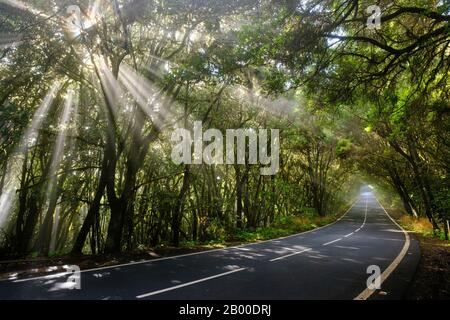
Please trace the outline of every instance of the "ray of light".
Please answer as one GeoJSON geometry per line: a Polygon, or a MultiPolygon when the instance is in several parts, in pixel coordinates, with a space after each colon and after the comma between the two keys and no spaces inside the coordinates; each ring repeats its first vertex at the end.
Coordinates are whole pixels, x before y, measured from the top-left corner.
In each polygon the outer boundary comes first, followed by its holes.
{"type": "Polygon", "coordinates": [[[25,133],[22,137],[17,149],[8,161],[4,187],[0,196],[0,230],[4,229],[8,222],[11,216],[11,211],[14,205],[16,197],[16,194],[20,184],[19,178],[23,163],[25,152],[36,143],[38,132],[55,98],[57,93],[62,86],[58,80],[51,88],[38,109],[35,113],[25,133]]]}
{"type": "Polygon", "coordinates": [[[45,97],[43,101],[38,109],[34,115],[30,124],[20,144],[19,151],[21,153],[26,152],[28,148],[33,147],[36,142],[39,130],[57,94],[61,87],[61,84],[58,80],[51,88],[45,97]]]}
{"type": "Polygon", "coordinates": [[[27,11],[37,16],[44,18],[50,18],[50,16],[32,7],[32,6],[21,1],[13,0],[0,0],[0,2],[19,9],[25,11],[27,11]]]}
{"type": "Polygon", "coordinates": [[[100,13],[102,4],[103,1],[99,0],[95,0],[90,2],[91,3],[90,8],[90,13],[89,15],[97,16],[100,13]]]}
{"type": "MultiPolygon", "coordinates": [[[[154,111],[151,107],[152,101],[157,94],[153,92],[147,92],[147,96],[142,94],[142,84],[136,82],[130,79],[127,72],[121,71],[120,74],[119,79],[127,89],[136,101],[141,108],[152,120],[156,119],[156,115],[154,111]]],[[[161,125],[161,122],[156,125],[161,125]]]]}
{"type": "Polygon", "coordinates": [[[6,187],[0,198],[0,231],[2,231],[5,227],[9,221],[10,216],[10,212],[15,199],[16,188],[10,186],[6,186],[6,187]]]}
{"type": "MultiPolygon", "coordinates": [[[[97,84],[100,82],[102,90],[109,106],[110,106],[110,110],[105,112],[111,112],[115,122],[119,119],[119,106],[124,104],[125,100],[125,94],[122,88],[113,74],[106,63],[104,57],[94,57],[94,66],[98,65],[98,81],[94,82],[97,84]]],[[[108,131],[111,136],[115,136],[117,134],[112,127],[108,126],[108,131]]],[[[122,140],[126,139],[124,130],[118,130],[122,140]]]]}
{"type": "Polygon", "coordinates": [[[60,207],[58,204],[55,209],[54,217],[53,222],[51,237],[50,243],[49,250],[50,253],[55,252],[56,246],[56,242],[58,230],[60,223],[60,207]]]}
{"type": "Polygon", "coordinates": [[[4,33],[0,33],[0,49],[4,49],[9,47],[18,45],[22,43],[23,43],[22,37],[21,35],[4,33]]]}
{"type": "Polygon", "coordinates": [[[103,58],[97,58],[99,66],[99,77],[108,102],[111,107],[115,117],[117,118],[118,107],[122,100],[124,95],[124,93],[121,87],[105,62],[103,58]]]}
{"type": "Polygon", "coordinates": [[[50,176],[55,177],[61,161],[62,160],[63,152],[67,136],[68,128],[73,108],[73,97],[74,93],[70,90],[67,94],[64,109],[60,119],[59,130],[53,154],[53,156],[50,168],[50,176]]]}
{"type": "Polygon", "coordinates": [[[270,114],[279,116],[282,115],[291,115],[296,107],[298,107],[298,102],[283,97],[279,97],[276,99],[271,99],[262,95],[256,90],[251,90],[241,85],[239,85],[234,87],[234,96],[242,103],[247,104],[252,107],[256,107],[270,114]]]}
{"type": "Polygon", "coordinates": [[[159,89],[157,90],[148,80],[141,76],[129,66],[124,63],[121,67],[119,74],[119,79],[131,94],[142,109],[155,123],[160,129],[163,125],[163,121],[167,121],[171,116],[169,110],[166,108],[165,103],[161,97],[161,93],[159,89]]]}
{"type": "Polygon", "coordinates": [[[153,60],[159,61],[158,62],[156,68],[152,67],[154,65],[153,61],[150,62],[147,66],[144,66],[145,69],[160,79],[162,79],[164,74],[166,73],[166,74],[170,72],[174,66],[177,66],[177,64],[168,60],[156,56],[151,54],[148,54],[152,60],[153,60]]]}
{"type": "MultiPolygon", "coordinates": [[[[56,140],[49,172],[49,179],[46,193],[47,207],[50,207],[50,202],[56,196],[58,179],[57,178],[57,174],[62,162],[69,129],[69,123],[71,119],[73,109],[74,93],[71,89],[66,95],[64,108],[60,119],[59,128],[59,132],[56,140]]],[[[52,245],[54,248],[59,221],[59,214],[58,205],[53,212],[48,213],[53,215],[51,220],[52,224],[50,247],[50,252],[52,252],[52,245]]]]}

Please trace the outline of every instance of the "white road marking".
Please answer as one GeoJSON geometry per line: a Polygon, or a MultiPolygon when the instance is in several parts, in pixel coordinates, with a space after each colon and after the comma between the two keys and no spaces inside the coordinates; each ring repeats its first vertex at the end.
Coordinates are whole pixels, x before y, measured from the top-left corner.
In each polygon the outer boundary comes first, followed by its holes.
{"type": "Polygon", "coordinates": [[[344,238],[348,237],[354,234],[354,232],[351,232],[351,233],[344,236],[344,238]]]}
{"type": "MultiPolygon", "coordinates": [[[[345,217],[349,211],[353,208],[358,201],[360,199],[356,199],[353,203],[342,216],[332,223],[306,232],[304,233],[313,232],[326,227],[330,226],[336,223],[345,217]]],[[[295,255],[311,250],[313,249],[308,249],[302,251],[276,258],[269,260],[271,262],[279,260],[295,255]]]]}
{"type": "MultiPolygon", "coordinates": [[[[174,259],[203,254],[215,252],[226,251],[233,249],[251,246],[269,242],[273,242],[298,236],[314,232],[333,225],[338,222],[346,216],[349,211],[353,208],[359,199],[356,199],[346,212],[340,217],[335,221],[329,224],[313,229],[299,233],[279,238],[266,240],[248,244],[243,244],[236,246],[202,251],[185,254],[159,258],[126,263],[116,265],[86,269],[79,271],[82,273],[119,268],[122,267],[142,264],[174,259]]],[[[5,279],[1,279],[0,282],[5,281],[19,282],[23,282],[42,279],[51,279],[69,275],[69,272],[63,272],[59,273],[29,278],[19,279],[15,280],[5,279]]]]}
{"type": "Polygon", "coordinates": [[[328,242],[324,244],[323,245],[323,246],[327,246],[328,245],[339,241],[352,235],[356,232],[360,231],[365,225],[367,220],[367,216],[368,202],[366,198],[365,211],[365,213],[364,220],[361,226],[357,229],[349,234],[346,235],[341,238],[328,242]]]}
{"type": "Polygon", "coordinates": [[[294,253],[283,256],[269,260],[271,262],[277,261],[282,259],[290,257],[296,255],[312,250],[313,249],[309,248],[301,251],[295,252],[294,253]]]}
{"type": "MultiPolygon", "coordinates": [[[[379,201],[375,198],[385,213],[392,221],[396,225],[401,229],[405,237],[405,241],[404,245],[402,249],[398,255],[392,262],[384,271],[381,275],[381,285],[399,265],[406,254],[409,248],[410,244],[410,238],[408,233],[390,216],[386,210],[379,201]]],[[[367,300],[373,293],[377,291],[376,289],[371,289],[367,288],[361,292],[358,296],[353,299],[355,300],[367,300]]]]}
{"type": "Polygon", "coordinates": [[[212,276],[205,278],[193,281],[175,286],[152,292],[143,294],[136,296],[136,298],[141,299],[147,297],[156,295],[181,288],[195,284],[203,282],[217,278],[222,277],[227,275],[245,270],[247,269],[245,268],[239,268],[241,269],[237,269],[223,273],[212,276]]]}
{"type": "Polygon", "coordinates": [[[343,239],[344,238],[340,238],[326,243],[324,244],[323,245],[323,246],[327,246],[328,245],[339,241],[343,239]]]}
{"type": "Polygon", "coordinates": [[[367,220],[367,218],[368,202],[366,198],[365,214],[364,220],[362,226],[358,229],[362,229],[365,225],[367,220]]]}

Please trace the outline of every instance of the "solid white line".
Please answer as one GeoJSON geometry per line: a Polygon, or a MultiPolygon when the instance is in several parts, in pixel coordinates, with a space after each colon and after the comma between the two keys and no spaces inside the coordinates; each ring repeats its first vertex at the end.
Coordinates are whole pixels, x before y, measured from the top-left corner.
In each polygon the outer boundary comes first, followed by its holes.
{"type": "MultiPolygon", "coordinates": [[[[381,285],[399,265],[406,254],[409,248],[410,244],[410,238],[408,233],[390,216],[386,210],[379,201],[375,198],[385,213],[392,221],[396,225],[402,230],[405,237],[405,242],[403,247],[399,254],[385,270],[380,277],[381,285]]],[[[367,288],[361,292],[358,296],[353,299],[355,300],[367,300],[377,289],[371,289],[367,288]]]]}
{"type": "Polygon", "coordinates": [[[290,254],[276,258],[269,260],[271,262],[277,261],[282,259],[290,257],[296,255],[312,250],[313,249],[310,248],[300,251],[290,254]]]}
{"type": "MultiPolygon", "coordinates": [[[[173,256],[165,257],[158,258],[126,263],[115,265],[81,270],[80,273],[83,273],[117,268],[122,267],[142,264],[155,262],[174,259],[191,256],[204,254],[209,253],[229,250],[238,248],[251,246],[269,242],[273,242],[294,237],[306,234],[320,230],[331,226],[338,222],[346,216],[349,211],[353,208],[359,199],[358,197],[353,203],[345,213],[335,221],[329,224],[313,229],[299,233],[283,237],[261,241],[253,243],[249,243],[223,248],[208,250],[173,256]]],[[[1,279],[0,282],[4,281],[21,282],[36,280],[41,279],[50,279],[64,276],[71,274],[68,272],[63,272],[59,273],[22,279],[13,280],[5,279],[1,279]]]]}
{"type": "Polygon", "coordinates": [[[179,285],[160,290],[151,292],[150,293],[142,294],[135,297],[139,299],[140,299],[151,296],[157,295],[166,292],[178,289],[184,287],[203,282],[217,278],[222,277],[227,275],[245,270],[247,269],[245,268],[241,268],[239,269],[238,269],[219,274],[205,278],[193,281],[179,285]]]}

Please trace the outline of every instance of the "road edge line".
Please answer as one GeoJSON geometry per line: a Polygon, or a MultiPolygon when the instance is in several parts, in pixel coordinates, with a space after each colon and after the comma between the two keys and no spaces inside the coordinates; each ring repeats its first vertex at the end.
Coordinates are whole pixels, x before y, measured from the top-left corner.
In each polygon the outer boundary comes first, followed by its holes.
{"type": "MultiPolygon", "coordinates": [[[[403,233],[405,237],[405,242],[403,248],[397,256],[391,263],[383,272],[380,277],[381,286],[399,265],[402,261],[410,247],[410,238],[408,232],[391,217],[387,211],[376,197],[375,198],[378,203],[389,218],[403,233]]],[[[361,292],[358,296],[353,299],[355,300],[367,300],[370,296],[378,290],[376,289],[371,289],[367,288],[361,292]]]]}

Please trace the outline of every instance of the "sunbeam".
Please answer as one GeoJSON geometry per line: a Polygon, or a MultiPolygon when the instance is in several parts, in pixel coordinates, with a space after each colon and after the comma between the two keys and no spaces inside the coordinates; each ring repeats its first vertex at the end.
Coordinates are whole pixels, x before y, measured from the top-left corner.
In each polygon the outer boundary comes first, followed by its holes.
{"type": "Polygon", "coordinates": [[[62,160],[66,143],[69,126],[73,109],[74,92],[70,89],[66,95],[64,109],[60,119],[59,130],[52,158],[49,174],[49,178],[46,195],[46,199],[48,202],[48,206],[51,208],[49,214],[53,215],[52,220],[51,218],[52,224],[50,251],[55,240],[59,219],[57,204],[53,213],[52,211],[52,207],[49,203],[53,200],[56,205],[57,189],[58,178],[57,180],[58,171],[61,165],[62,160]]]}
{"type": "Polygon", "coordinates": [[[170,117],[170,111],[165,107],[165,103],[161,99],[161,94],[160,90],[155,89],[153,85],[147,80],[135,72],[132,68],[125,64],[122,64],[119,74],[119,79],[131,94],[142,109],[160,129],[163,125],[170,117]]]}
{"type": "Polygon", "coordinates": [[[90,11],[94,13],[98,13],[100,11],[102,2],[101,0],[94,0],[93,2],[91,1],[90,11]]]}
{"type": "Polygon", "coordinates": [[[252,107],[256,107],[263,110],[269,114],[276,115],[284,115],[288,116],[292,114],[295,108],[299,106],[298,101],[292,100],[282,97],[278,97],[275,99],[271,99],[262,95],[256,90],[251,90],[241,85],[235,85],[234,88],[234,96],[242,103],[247,104],[252,107]]]}
{"type": "Polygon", "coordinates": [[[5,184],[0,197],[0,230],[2,230],[6,225],[10,217],[10,213],[15,201],[16,194],[20,183],[19,178],[24,159],[24,155],[28,150],[30,148],[34,146],[37,140],[38,132],[55,98],[57,93],[61,87],[61,83],[57,81],[51,88],[38,109],[35,113],[25,133],[22,137],[18,147],[8,162],[5,180],[5,184]]]}
{"type": "Polygon", "coordinates": [[[67,136],[68,128],[69,123],[72,112],[73,106],[73,91],[69,90],[66,96],[65,105],[63,112],[61,116],[59,127],[59,133],[57,137],[50,168],[50,177],[49,190],[53,189],[56,178],[57,172],[62,159],[63,153],[64,148],[67,136]]]}
{"type": "Polygon", "coordinates": [[[112,109],[115,118],[117,118],[118,107],[122,100],[124,95],[123,91],[121,87],[112,73],[102,58],[95,58],[94,60],[98,61],[99,67],[99,77],[108,102],[112,109]]]}
{"type": "Polygon", "coordinates": [[[21,10],[27,11],[35,15],[46,19],[50,17],[50,16],[44,13],[21,1],[13,0],[0,0],[0,3],[3,3],[13,7],[17,8],[21,10]]]}
{"type": "Polygon", "coordinates": [[[23,44],[22,36],[20,35],[5,33],[0,33],[0,49],[3,49],[21,44],[22,42],[23,44]]]}
{"type": "Polygon", "coordinates": [[[170,72],[174,66],[177,66],[177,64],[168,60],[161,58],[151,54],[148,54],[149,56],[152,60],[147,66],[144,66],[144,69],[148,71],[153,75],[160,79],[162,79],[164,75],[170,72]],[[154,60],[158,61],[155,66],[160,68],[156,69],[152,67],[155,63],[154,64],[154,60]]]}
{"type": "Polygon", "coordinates": [[[19,152],[22,153],[26,152],[28,148],[33,147],[37,139],[38,132],[56,96],[61,87],[61,84],[58,80],[51,88],[45,97],[43,101],[38,109],[34,115],[32,120],[26,132],[21,141],[19,148],[19,152]]]}
{"type": "Polygon", "coordinates": [[[49,252],[54,252],[56,247],[57,234],[60,222],[60,207],[58,204],[55,209],[55,210],[52,229],[51,234],[51,239],[50,243],[49,252]]]}

